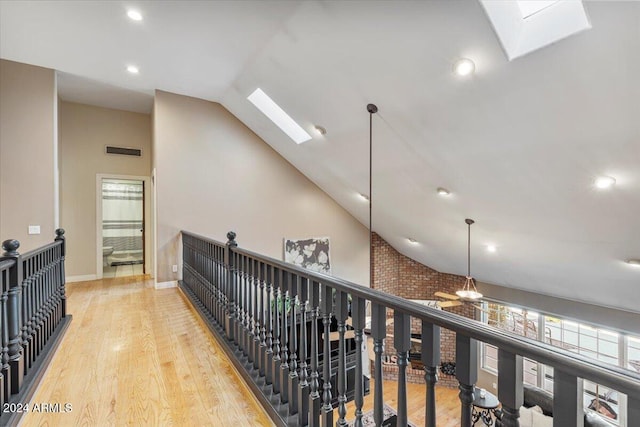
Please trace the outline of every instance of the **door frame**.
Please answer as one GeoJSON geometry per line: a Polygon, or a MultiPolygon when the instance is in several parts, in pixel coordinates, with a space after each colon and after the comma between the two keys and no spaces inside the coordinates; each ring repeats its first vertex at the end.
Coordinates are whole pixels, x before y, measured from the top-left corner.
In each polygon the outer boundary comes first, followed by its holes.
{"type": "Polygon", "coordinates": [[[96,279],[103,279],[103,254],[101,241],[103,237],[102,220],[102,183],[103,179],[114,179],[142,181],[144,186],[143,208],[144,216],[144,230],[143,234],[144,248],[144,271],[153,277],[154,254],[152,250],[153,245],[152,238],[153,234],[148,231],[154,229],[151,219],[151,201],[153,192],[151,186],[151,178],[147,176],[121,175],[115,174],[107,174],[97,173],[96,178],[96,279]]]}

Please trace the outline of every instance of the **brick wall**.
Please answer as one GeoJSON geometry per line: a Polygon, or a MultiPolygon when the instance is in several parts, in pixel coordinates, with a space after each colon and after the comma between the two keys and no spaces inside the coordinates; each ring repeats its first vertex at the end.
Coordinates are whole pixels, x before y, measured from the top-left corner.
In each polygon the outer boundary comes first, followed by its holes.
{"type": "MultiPolygon", "coordinates": [[[[372,242],[373,258],[373,264],[372,287],[408,299],[421,299],[428,300],[439,299],[434,296],[434,292],[439,291],[453,294],[464,285],[465,277],[451,274],[441,273],[399,253],[378,235],[374,233],[372,242]]],[[[441,333],[441,362],[455,361],[455,333],[442,328],[441,333]]],[[[470,318],[475,318],[475,309],[469,303],[461,306],[447,309],[449,311],[470,318]]],[[[424,371],[407,368],[407,377],[409,382],[424,383],[424,371]]],[[[393,380],[397,379],[397,368],[394,363],[384,364],[383,371],[385,379],[393,380]]],[[[439,385],[450,387],[457,387],[458,383],[454,377],[439,373],[439,385]]],[[[394,357],[396,353],[391,339],[385,339],[385,356],[394,357]]],[[[412,319],[411,333],[421,333],[421,322],[417,319],[412,319]]],[[[393,325],[388,325],[387,334],[393,334],[393,325]]],[[[388,310],[387,317],[391,318],[394,314],[388,310]]]]}

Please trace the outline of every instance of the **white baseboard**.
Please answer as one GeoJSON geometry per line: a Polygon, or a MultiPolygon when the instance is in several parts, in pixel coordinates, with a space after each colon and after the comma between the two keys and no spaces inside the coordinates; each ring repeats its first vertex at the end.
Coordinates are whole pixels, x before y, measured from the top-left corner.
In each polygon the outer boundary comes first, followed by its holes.
{"type": "Polygon", "coordinates": [[[95,274],[91,274],[89,275],[85,275],[67,276],[65,279],[66,283],[89,281],[97,280],[97,275],[95,274]]]}
{"type": "Polygon", "coordinates": [[[155,285],[155,289],[159,289],[172,288],[177,287],[177,280],[173,280],[175,281],[156,282],[155,285]]]}

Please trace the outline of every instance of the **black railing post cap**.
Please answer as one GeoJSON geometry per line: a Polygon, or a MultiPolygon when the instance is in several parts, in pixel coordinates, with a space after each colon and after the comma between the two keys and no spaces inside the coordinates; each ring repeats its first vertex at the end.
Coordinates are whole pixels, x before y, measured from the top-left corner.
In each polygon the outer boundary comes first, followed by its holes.
{"type": "Polygon", "coordinates": [[[7,256],[17,256],[18,254],[17,250],[20,246],[20,242],[18,240],[14,239],[7,239],[9,240],[5,240],[2,244],[2,248],[6,251],[4,255],[7,256]]]}
{"type": "Polygon", "coordinates": [[[65,230],[63,228],[59,228],[55,230],[55,233],[58,238],[63,238],[65,233],[65,230]]]}

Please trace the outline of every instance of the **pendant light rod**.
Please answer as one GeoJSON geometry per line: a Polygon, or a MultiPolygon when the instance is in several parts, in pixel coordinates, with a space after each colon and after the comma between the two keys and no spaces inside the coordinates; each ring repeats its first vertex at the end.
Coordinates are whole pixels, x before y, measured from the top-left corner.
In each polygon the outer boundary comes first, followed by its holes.
{"type": "Polygon", "coordinates": [[[471,226],[475,221],[471,219],[465,219],[465,222],[468,226],[468,271],[467,276],[470,277],[471,277],[470,270],[470,228],[471,226]]]}
{"type": "Polygon", "coordinates": [[[475,221],[471,219],[465,219],[465,223],[466,223],[468,227],[467,262],[468,260],[467,266],[468,268],[465,283],[462,289],[456,292],[462,301],[476,301],[482,298],[484,296],[476,289],[475,282],[470,272],[470,230],[471,226],[475,221]]]}
{"type": "Polygon", "coordinates": [[[367,104],[367,110],[369,113],[369,183],[369,241],[370,263],[370,274],[369,287],[372,288],[373,274],[373,249],[372,212],[372,162],[373,158],[372,153],[372,120],[373,114],[377,113],[378,107],[374,104],[367,104]]]}

